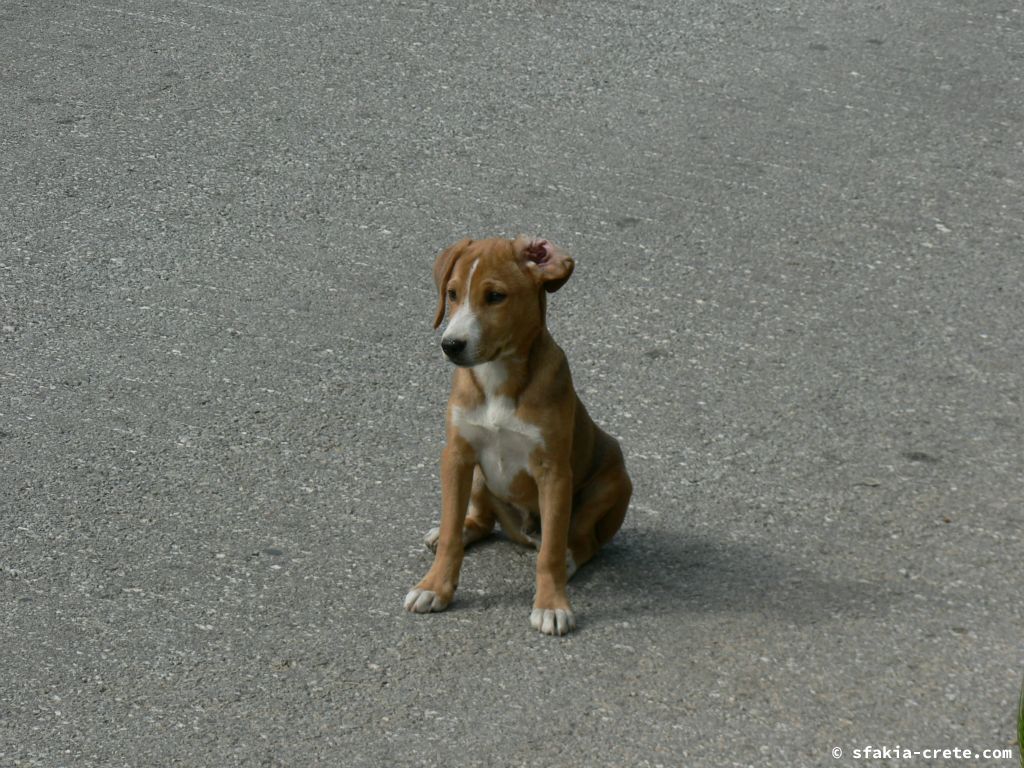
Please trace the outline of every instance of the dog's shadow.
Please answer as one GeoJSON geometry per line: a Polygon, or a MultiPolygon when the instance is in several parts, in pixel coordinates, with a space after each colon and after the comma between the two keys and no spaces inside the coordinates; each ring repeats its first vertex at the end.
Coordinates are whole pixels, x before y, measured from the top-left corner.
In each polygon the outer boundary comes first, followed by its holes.
{"type": "Polygon", "coordinates": [[[653,528],[635,527],[624,530],[572,579],[569,589],[588,602],[601,602],[604,616],[619,619],[648,615],[702,612],[764,615],[802,626],[832,619],[874,616],[885,612],[897,596],[885,583],[842,579],[822,574],[819,563],[801,563],[767,549],[744,543],[653,528]]]}

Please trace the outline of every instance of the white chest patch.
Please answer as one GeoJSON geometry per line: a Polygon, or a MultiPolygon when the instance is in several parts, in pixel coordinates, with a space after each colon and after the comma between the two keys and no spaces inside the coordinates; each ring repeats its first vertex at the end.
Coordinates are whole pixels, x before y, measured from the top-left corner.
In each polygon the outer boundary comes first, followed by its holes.
{"type": "MultiPolygon", "coordinates": [[[[488,488],[499,498],[507,498],[514,478],[522,471],[529,472],[529,456],[543,441],[539,427],[519,419],[515,413],[515,405],[511,398],[492,394],[493,390],[485,385],[487,397],[482,405],[471,410],[454,407],[452,414],[453,424],[459,432],[474,448],[488,488]]],[[[488,371],[484,375],[490,378],[495,372],[488,371]]]]}

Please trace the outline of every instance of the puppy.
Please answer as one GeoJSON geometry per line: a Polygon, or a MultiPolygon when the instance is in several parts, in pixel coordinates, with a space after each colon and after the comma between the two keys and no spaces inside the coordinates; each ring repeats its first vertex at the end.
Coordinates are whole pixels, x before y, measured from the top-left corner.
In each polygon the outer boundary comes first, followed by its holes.
{"type": "Polygon", "coordinates": [[[535,598],[529,620],[534,628],[547,635],[563,635],[575,628],[575,618],[566,594],[567,579],[619,531],[633,490],[618,442],[594,424],[574,390],[566,355],[550,336],[545,323],[547,296],[563,286],[574,270],[573,258],[546,240],[521,237],[514,239],[463,240],[440,253],[433,267],[439,297],[433,326],[439,327],[448,304],[451,317],[440,342],[444,354],[456,367],[447,412],[447,442],[441,457],[442,522],[425,537],[436,558],[425,577],[408,593],[403,604],[408,611],[422,613],[444,610],[450,603],[458,583],[465,547],[489,535],[498,521],[510,540],[537,549],[535,598]]]}

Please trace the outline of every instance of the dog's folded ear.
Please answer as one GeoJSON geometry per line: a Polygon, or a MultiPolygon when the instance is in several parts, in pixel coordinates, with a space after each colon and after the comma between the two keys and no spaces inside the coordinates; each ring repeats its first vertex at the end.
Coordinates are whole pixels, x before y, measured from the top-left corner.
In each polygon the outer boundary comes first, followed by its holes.
{"type": "Polygon", "coordinates": [[[437,328],[441,323],[444,317],[446,305],[446,294],[447,284],[458,260],[473,241],[467,238],[447,248],[436,258],[433,269],[434,280],[438,291],[438,302],[433,327],[437,328]]]}
{"type": "Polygon", "coordinates": [[[570,278],[575,266],[573,258],[556,246],[544,239],[530,239],[520,235],[514,243],[528,273],[550,294],[556,291],[570,278]]]}

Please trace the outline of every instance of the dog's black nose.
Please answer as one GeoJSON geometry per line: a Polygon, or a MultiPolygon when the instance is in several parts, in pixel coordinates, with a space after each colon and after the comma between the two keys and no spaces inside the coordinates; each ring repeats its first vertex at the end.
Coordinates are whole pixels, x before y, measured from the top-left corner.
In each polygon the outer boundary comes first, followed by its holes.
{"type": "Polygon", "coordinates": [[[448,357],[453,359],[457,357],[463,352],[466,347],[467,341],[462,339],[448,338],[442,340],[441,346],[443,351],[448,357]]]}

